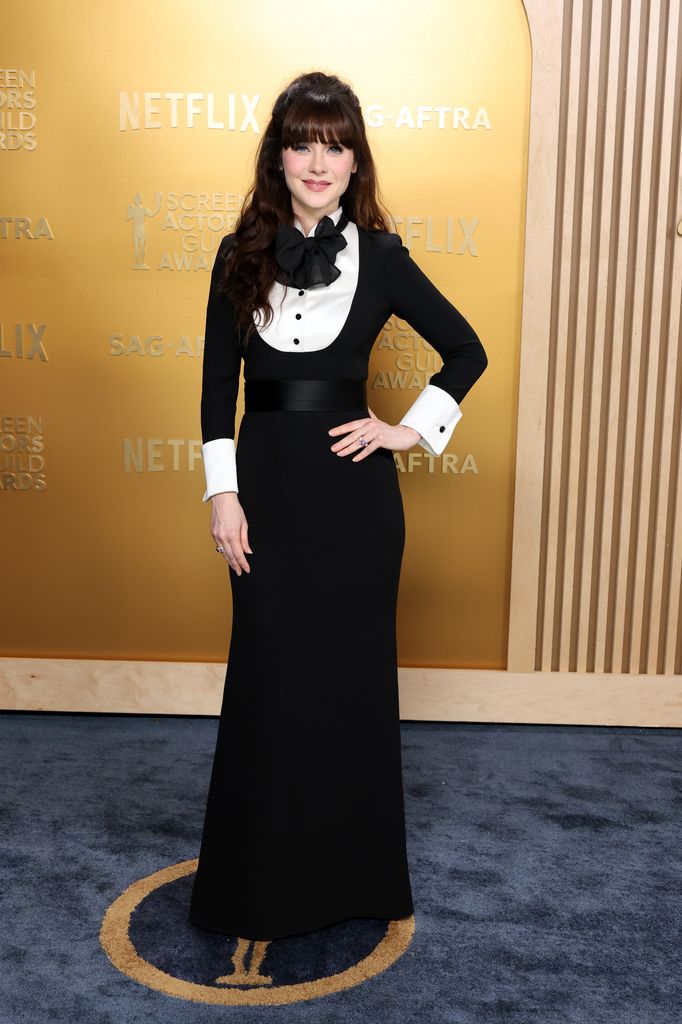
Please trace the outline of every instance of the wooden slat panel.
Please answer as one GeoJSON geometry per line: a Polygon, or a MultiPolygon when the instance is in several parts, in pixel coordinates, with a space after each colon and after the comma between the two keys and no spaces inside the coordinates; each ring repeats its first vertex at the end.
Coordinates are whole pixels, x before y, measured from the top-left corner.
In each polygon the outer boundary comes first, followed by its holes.
{"type": "Polygon", "coordinates": [[[608,243],[603,246],[606,262],[607,311],[603,339],[605,361],[601,396],[599,484],[596,511],[599,534],[599,542],[591,567],[595,582],[590,611],[587,669],[603,673],[610,658],[613,634],[609,617],[609,587],[617,566],[616,548],[613,542],[612,523],[622,476],[617,472],[618,460],[617,438],[621,411],[620,379],[623,373],[623,345],[626,299],[626,266],[623,257],[627,244],[627,219],[625,215],[630,200],[625,185],[631,174],[635,149],[632,135],[626,129],[631,119],[636,93],[633,80],[633,51],[637,37],[632,31],[630,3],[613,5],[614,30],[611,34],[612,64],[616,69],[615,87],[613,124],[607,147],[613,154],[611,173],[611,201],[608,213],[608,243]]]}
{"type": "Polygon", "coordinates": [[[571,179],[577,147],[577,106],[571,103],[571,54],[579,50],[578,31],[572,17],[572,2],[566,2],[564,9],[561,64],[561,80],[554,230],[555,245],[551,285],[551,307],[549,313],[549,340],[546,421],[546,445],[543,472],[542,521],[540,541],[539,592],[537,627],[538,631],[538,647],[535,665],[536,670],[551,670],[557,638],[555,629],[556,585],[560,574],[559,551],[556,541],[562,531],[559,489],[554,477],[561,467],[561,425],[564,419],[564,394],[563,383],[566,373],[566,347],[558,344],[558,339],[565,336],[569,309],[557,300],[567,292],[570,264],[561,249],[566,213],[566,196],[570,200],[572,192],[566,189],[566,181],[571,179]]]}
{"type": "Polygon", "coordinates": [[[588,380],[583,396],[579,499],[582,571],[574,589],[573,599],[570,666],[579,672],[587,672],[593,660],[594,634],[591,626],[598,597],[598,570],[602,539],[603,489],[603,461],[606,451],[604,435],[608,420],[608,408],[604,403],[604,387],[609,387],[612,357],[612,332],[606,328],[612,321],[612,305],[613,291],[610,287],[609,266],[610,212],[612,195],[615,146],[608,144],[616,134],[618,59],[611,49],[620,32],[620,4],[613,12],[610,0],[602,6],[600,25],[593,28],[599,48],[597,61],[596,106],[594,123],[595,141],[592,217],[590,232],[589,314],[586,325],[586,341],[589,345],[588,380]]]}
{"type": "Polygon", "coordinates": [[[604,39],[610,11],[609,0],[584,6],[582,49],[586,59],[580,61],[580,91],[587,97],[584,106],[585,136],[580,184],[581,210],[580,233],[573,246],[577,259],[577,292],[571,295],[571,305],[576,308],[575,331],[567,343],[575,352],[575,369],[571,398],[573,409],[569,464],[565,502],[568,507],[562,626],[562,653],[558,663],[561,671],[573,671],[576,667],[580,623],[582,583],[588,578],[584,570],[586,499],[591,462],[590,453],[594,364],[595,314],[595,272],[598,267],[598,226],[601,214],[601,172],[604,136],[599,127],[603,114],[605,69],[608,65],[609,51],[604,39]]]}
{"type": "MultiPolygon", "coordinates": [[[[653,673],[665,671],[665,661],[660,648],[660,638],[666,631],[663,625],[670,609],[665,577],[667,524],[670,508],[668,497],[675,480],[671,464],[676,416],[675,403],[675,383],[680,351],[674,340],[679,330],[679,323],[674,321],[673,307],[674,297],[682,293],[680,274],[682,259],[677,259],[677,278],[675,284],[675,255],[682,247],[676,244],[677,183],[680,169],[680,114],[682,95],[682,63],[678,55],[681,38],[679,3],[672,3],[669,8],[669,19],[660,62],[661,102],[663,108],[661,129],[660,196],[656,229],[659,238],[654,293],[659,299],[654,335],[659,342],[659,356],[653,424],[652,450],[654,454],[651,508],[647,529],[647,558],[642,580],[641,606],[643,646],[639,662],[639,671],[653,673]]],[[[679,426],[679,405],[676,419],[679,426]]]]}
{"type": "MultiPolygon", "coordinates": [[[[542,504],[539,525],[534,664],[515,638],[519,624],[531,621],[513,607],[533,539],[528,529],[515,531],[509,668],[550,672],[679,674],[682,670],[682,347],[682,241],[674,229],[681,219],[682,29],[679,0],[565,0],[560,40],[552,40],[561,56],[556,173],[552,215],[554,234],[550,309],[547,321],[547,375],[544,399],[545,449],[542,467],[542,504]]],[[[531,418],[519,421],[518,459],[524,460],[524,431],[531,418]]],[[[529,463],[517,470],[517,492],[531,475],[529,463]]],[[[538,5],[526,4],[532,29],[538,5]]],[[[528,217],[534,216],[530,191],[528,217]]]]}
{"type": "Polygon", "coordinates": [[[651,539],[648,528],[660,452],[654,448],[655,409],[659,384],[661,285],[660,268],[665,230],[659,231],[658,215],[661,205],[665,214],[667,196],[661,194],[661,171],[665,42],[670,0],[651,4],[648,37],[647,81],[643,118],[645,163],[640,188],[640,205],[643,228],[640,247],[642,290],[638,296],[637,319],[641,341],[641,359],[633,374],[637,389],[637,432],[632,474],[631,517],[632,526],[627,549],[626,623],[623,637],[621,667],[623,671],[639,671],[648,640],[643,621],[644,586],[651,539]]]}
{"type": "Polygon", "coordinates": [[[565,383],[565,409],[561,485],[559,500],[563,513],[561,576],[561,605],[557,601],[556,612],[559,627],[552,667],[561,671],[571,670],[571,641],[574,594],[581,575],[580,551],[582,532],[579,506],[582,474],[581,453],[583,430],[581,397],[585,395],[586,375],[590,373],[589,358],[590,345],[587,336],[589,305],[587,300],[592,237],[590,229],[593,205],[592,173],[595,161],[595,133],[597,94],[593,77],[599,66],[599,58],[601,1],[582,5],[580,21],[580,48],[573,61],[575,84],[572,90],[578,97],[578,113],[580,128],[573,190],[572,229],[568,256],[571,266],[571,278],[567,301],[570,312],[569,327],[564,343],[567,350],[567,375],[565,383]]]}
{"type": "Polygon", "coordinates": [[[635,456],[641,431],[641,407],[638,402],[641,386],[638,369],[642,356],[642,336],[641,313],[644,299],[647,222],[647,203],[642,201],[642,181],[647,180],[650,172],[650,153],[646,113],[647,100],[651,86],[650,76],[652,64],[648,60],[649,3],[633,4],[633,14],[639,6],[639,20],[637,25],[633,17],[632,32],[637,38],[635,77],[635,102],[632,122],[625,127],[634,140],[632,175],[623,192],[630,197],[625,213],[628,218],[626,261],[626,302],[623,343],[624,349],[623,373],[621,377],[621,414],[619,422],[617,473],[619,477],[617,502],[612,523],[613,554],[617,557],[616,571],[611,576],[609,594],[609,619],[612,624],[613,638],[610,657],[606,664],[607,671],[620,671],[624,652],[624,639],[631,626],[631,608],[628,596],[630,560],[637,555],[630,548],[632,532],[636,527],[636,502],[632,499],[639,487],[639,481],[634,472],[635,456]]]}

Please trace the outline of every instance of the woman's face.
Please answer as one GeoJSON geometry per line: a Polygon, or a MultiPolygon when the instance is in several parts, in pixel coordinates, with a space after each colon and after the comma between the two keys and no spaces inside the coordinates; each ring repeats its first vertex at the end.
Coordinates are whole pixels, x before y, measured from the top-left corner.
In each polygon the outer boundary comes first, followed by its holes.
{"type": "Polygon", "coordinates": [[[341,197],[348,187],[350,176],[357,168],[353,150],[334,143],[310,142],[282,149],[281,156],[286,183],[291,193],[293,210],[296,215],[317,221],[338,208],[341,197]]]}

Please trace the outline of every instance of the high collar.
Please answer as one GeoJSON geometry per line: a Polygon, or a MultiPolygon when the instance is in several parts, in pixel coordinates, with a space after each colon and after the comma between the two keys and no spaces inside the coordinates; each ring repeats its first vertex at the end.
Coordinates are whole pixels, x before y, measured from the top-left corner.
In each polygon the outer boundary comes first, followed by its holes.
{"type": "MultiPolygon", "coordinates": [[[[338,223],[342,213],[342,207],[340,204],[339,207],[328,215],[335,225],[338,223]]],[[[294,226],[300,230],[301,232],[305,234],[301,221],[295,216],[294,222],[294,226]]],[[[314,224],[306,237],[313,237],[317,224],[314,224]]]]}

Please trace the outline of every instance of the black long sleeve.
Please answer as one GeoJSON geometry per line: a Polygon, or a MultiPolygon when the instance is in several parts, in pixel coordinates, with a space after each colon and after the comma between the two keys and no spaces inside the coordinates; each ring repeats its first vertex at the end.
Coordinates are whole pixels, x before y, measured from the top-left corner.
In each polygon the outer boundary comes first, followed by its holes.
{"type": "Polygon", "coordinates": [[[225,292],[219,292],[217,287],[224,270],[224,260],[235,234],[229,234],[222,239],[213,265],[207,305],[202,374],[201,417],[202,440],[204,444],[218,438],[235,439],[235,420],[242,354],[238,346],[234,313],[231,301],[225,292]]]}
{"type": "Polygon", "coordinates": [[[431,376],[429,382],[400,421],[416,428],[423,437],[419,443],[434,455],[441,453],[461,415],[459,404],[487,367],[488,359],[480,339],[469,322],[432,282],[413,259],[398,234],[391,234],[385,262],[385,283],[391,311],[411,325],[419,335],[435,349],[443,360],[443,366],[431,376]]]}

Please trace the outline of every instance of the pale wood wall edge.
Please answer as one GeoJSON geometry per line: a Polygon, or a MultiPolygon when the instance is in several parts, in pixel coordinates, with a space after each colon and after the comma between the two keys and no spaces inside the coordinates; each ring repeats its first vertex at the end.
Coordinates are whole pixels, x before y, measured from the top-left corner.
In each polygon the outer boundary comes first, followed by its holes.
{"type": "MultiPolygon", "coordinates": [[[[401,716],[403,720],[682,727],[682,679],[632,674],[522,673],[488,670],[401,668],[399,672],[401,716]]],[[[7,711],[86,712],[173,715],[215,715],[219,714],[225,673],[225,664],[170,662],[0,658],[0,707],[7,711]]]]}

